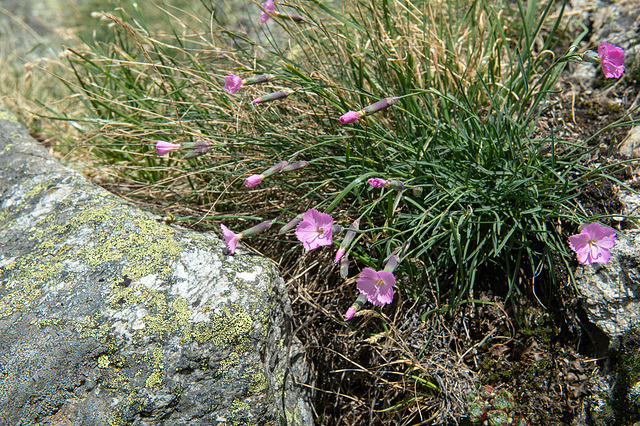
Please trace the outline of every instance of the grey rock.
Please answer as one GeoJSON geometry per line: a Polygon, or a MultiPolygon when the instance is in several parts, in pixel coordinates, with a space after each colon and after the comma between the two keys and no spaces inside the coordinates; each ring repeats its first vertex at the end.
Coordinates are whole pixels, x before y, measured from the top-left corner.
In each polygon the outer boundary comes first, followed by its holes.
{"type": "Polygon", "coordinates": [[[166,225],[156,217],[126,203],[53,160],[4,109],[0,114],[0,425],[313,425],[308,392],[312,377],[299,341],[292,336],[290,304],[279,273],[270,261],[239,248],[235,256],[226,256],[217,236],[166,225]]]}
{"type": "Polygon", "coordinates": [[[629,131],[626,137],[621,144],[619,149],[621,154],[627,157],[638,158],[640,157],[640,126],[633,126],[629,131]]]}
{"type": "Polygon", "coordinates": [[[576,273],[576,284],[581,297],[582,305],[585,310],[590,322],[607,335],[610,341],[626,333],[640,324],[640,230],[628,230],[623,237],[618,237],[616,244],[611,251],[612,255],[607,264],[596,263],[579,267],[576,273]]]}

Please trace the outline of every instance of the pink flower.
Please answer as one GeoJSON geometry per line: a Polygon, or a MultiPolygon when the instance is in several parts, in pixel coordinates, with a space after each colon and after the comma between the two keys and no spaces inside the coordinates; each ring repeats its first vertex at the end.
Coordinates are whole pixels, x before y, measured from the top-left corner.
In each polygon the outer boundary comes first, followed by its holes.
{"type": "Polygon", "coordinates": [[[272,0],[268,0],[261,4],[264,10],[264,11],[261,12],[261,17],[260,24],[264,24],[271,16],[269,15],[274,14],[275,10],[275,6],[272,0]]]}
{"type": "Polygon", "coordinates": [[[329,215],[318,211],[314,209],[310,209],[303,215],[303,219],[298,225],[295,232],[297,237],[303,244],[306,251],[309,251],[318,247],[332,244],[332,232],[333,218],[329,215]]]}
{"type": "Polygon", "coordinates": [[[228,229],[224,224],[220,224],[222,230],[224,243],[228,250],[230,255],[234,255],[239,240],[243,238],[242,234],[237,234],[228,229]]]}
{"type": "Polygon", "coordinates": [[[606,78],[619,78],[624,71],[624,67],[623,63],[624,59],[624,53],[623,49],[607,42],[599,43],[598,52],[602,69],[606,78]]]}
{"type": "Polygon", "coordinates": [[[582,229],[580,233],[569,237],[569,246],[576,252],[578,260],[581,264],[602,263],[607,263],[611,255],[609,250],[615,245],[616,234],[614,230],[596,223],[591,223],[582,229]]]}
{"type": "Polygon", "coordinates": [[[231,93],[232,94],[239,90],[242,86],[243,83],[241,78],[235,75],[228,75],[226,76],[225,77],[225,84],[224,89],[231,93]]]}
{"type": "Polygon", "coordinates": [[[396,280],[393,274],[387,271],[376,271],[370,268],[365,267],[356,282],[358,290],[367,295],[367,300],[374,305],[381,306],[391,303],[393,299],[393,289],[396,285],[396,280]]]}
{"type": "Polygon", "coordinates": [[[379,178],[370,178],[369,180],[368,178],[368,182],[372,187],[377,188],[384,188],[387,182],[383,179],[379,178]]]}
{"type": "Polygon", "coordinates": [[[261,174],[262,175],[258,175],[254,174],[246,178],[244,182],[244,185],[249,188],[252,188],[261,183],[265,176],[261,174]]]}
{"type": "Polygon", "coordinates": [[[362,117],[361,113],[356,111],[349,111],[340,117],[340,122],[343,124],[351,124],[358,120],[362,117]]]}
{"type": "Polygon", "coordinates": [[[162,156],[166,154],[171,151],[181,148],[181,144],[175,144],[164,141],[159,140],[156,144],[156,151],[157,155],[162,156]]]}

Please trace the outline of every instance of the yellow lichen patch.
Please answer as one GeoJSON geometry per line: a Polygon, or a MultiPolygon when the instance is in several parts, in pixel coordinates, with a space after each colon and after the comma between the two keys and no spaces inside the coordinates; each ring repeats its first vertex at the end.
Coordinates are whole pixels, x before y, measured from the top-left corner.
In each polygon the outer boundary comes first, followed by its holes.
{"type": "Polygon", "coordinates": [[[168,274],[172,272],[168,264],[168,259],[177,256],[180,250],[171,233],[166,232],[167,227],[142,216],[134,216],[117,201],[106,196],[98,196],[92,203],[88,203],[85,209],[72,216],[67,222],[62,225],[51,223],[51,216],[44,219],[31,229],[33,238],[39,239],[46,237],[50,245],[63,245],[65,237],[84,226],[93,229],[85,244],[78,245],[74,250],[65,250],[65,257],[72,257],[88,265],[99,265],[112,261],[123,261],[122,274],[133,280],[152,274],[168,274]],[[101,226],[107,222],[110,226],[101,226]],[[121,230],[114,233],[114,229],[121,230]]]}
{"type": "Polygon", "coordinates": [[[130,378],[124,374],[119,371],[112,368],[111,370],[111,376],[109,381],[107,385],[107,389],[108,388],[115,391],[130,392],[132,391],[132,387],[130,383],[130,378]]]}
{"type": "Polygon", "coordinates": [[[0,318],[10,315],[16,310],[29,305],[31,301],[40,295],[44,284],[48,282],[54,282],[56,277],[60,275],[64,267],[64,263],[57,257],[45,254],[54,244],[50,241],[45,241],[40,244],[30,253],[14,260],[10,265],[6,265],[0,268],[0,273],[7,270],[9,278],[4,286],[6,293],[0,301],[0,318]]]}
{"type": "Polygon", "coordinates": [[[242,410],[248,410],[250,409],[250,405],[244,401],[234,400],[231,405],[229,411],[232,413],[236,413],[242,410]]]}
{"type": "Polygon", "coordinates": [[[234,366],[238,365],[241,358],[241,352],[243,352],[242,347],[236,347],[236,350],[232,352],[224,359],[220,361],[219,366],[218,373],[222,375],[225,379],[229,377],[228,373],[230,369],[234,366]]]}
{"type": "Polygon", "coordinates": [[[19,122],[16,116],[12,113],[2,108],[0,108],[0,120],[2,120],[10,122],[16,124],[20,123],[19,122]]]}
{"type": "Polygon", "coordinates": [[[227,378],[230,368],[239,364],[242,354],[250,349],[249,338],[248,338],[253,322],[251,316],[244,312],[238,312],[232,313],[228,308],[224,308],[222,316],[213,317],[211,322],[192,324],[184,329],[183,341],[189,341],[194,340],[200,343],[206,342],[210,342],[219,347],[234,348],[225,359],[221,360],[218,372],[227,378]]]}
{"type": "MultiPolygon", "coordinates": [[[[91,265],[99,265],[111,261],[126,260],[122,270],[122,274],[133,280],[152,274],[162,275],[172,273],[166,259],[175,257],[179,254],[180,250],[172,235],[165,232],[167,226],[151,221],[143,216],[133,220],[133,230],[113,234],[110,228],[96,232],[92,239],[92,244],[86,245],[78,252],[78,256],[85,262],[91,265]]],[[[90,221],[107,221],[115,222],[113,227],[126,229],[125,222],[133,219],[125,215],[113,215],[114,208],[107,205],[99,210],[93,208],[93,212],[77,217],[78,224],[90,221]]]]}
{"type": "MultiPolygon", "coordinates": [[[[107,343],[110,336],[110,329],[109,325],[105,324],[96,325],[95,319],[89,317],[85,317],[80,323],[76,325],[76,328],[79,329],[79,333],[82,338],[90,337],[101,343],[107,343]]],[[[93,316],[98,316],[98,314],[93,316]]]]}
{"type": "Polygon", "coordinates": [[[240,345],[247,339],[247,335],[253,323],[251,316],[244,312],[231,313],[228,311],[221,316],[215,316],[209,323],[197,323],[192,326],[190,334],[185,337],[185,341],[195,340],[200,343],[207,342],[211,342],[217,346],[224,347],[228,346],[232,344],[240,345]]]}
{"type": "Polygon", "coordinates": [[[32,186],[25,194],[27,197],[31,197],[40,193],[47,187],[50,186],[46,183],[39,183],[37,184],[32,186]]]}
{"type": "Polygon", "coordinates": [[[5,209],[0,210],[0,224],[3,224],[0,228],[9,228],[14,223],[12,222],[5,222],[9,215],[9,214],[14,212],[14,210],[12,207],[11,212],[9,208],[5,208],[5,209]]]}
{"type": "Polygon", "coordinates": [[[147,379],[145,385],[147,388],[151,388],[161,383],[162,381],[162,376],[163,376],[160,371],[153,371],[147,379]]]}
{"type": "MultiPolygon", "coordinates": [[[[176,297],[169,306],[165,303],[162,309],[158,309],[156,315],[148,315],[144,317],[145,327],[143,334],[156,334],[164,332],[176,332],[188,325],[187,321],[191,313],[184,298],[176,297]]],[[[160,292],[157,298],[163,300],[166,296],[160,292]]]]}
{"type": "Polygon", "coordinates": [[[109,426],[122,426],[124,423],[120,414],[115,414],[109,421],[109,426]]]}
{"type": "Polygon", "coordinates": [[[249,383],[249,390],[252,394],[263,392],[267,387],[267,382],[264,373],[263,369],[258,370],[250,367],[246,369],[245,373],[241,376],[249,383]]]}
{"type": "Polygon", "coordinates": [[[103,354],[98,357],[98,367],[102,369],[104,369],[108,368],[110,363],[108,355],[104,354],[103,354]]]}
{"type": "Polygon", "coordinates": [[[58,319],[52,318],[47,318],[39,321],[35,320],[31,323],[33,324],[35,323],[38,328],[42,328],[50,326],[54,326],[60,328],[62,328],[62,324],[65,322],[58,319]]]}

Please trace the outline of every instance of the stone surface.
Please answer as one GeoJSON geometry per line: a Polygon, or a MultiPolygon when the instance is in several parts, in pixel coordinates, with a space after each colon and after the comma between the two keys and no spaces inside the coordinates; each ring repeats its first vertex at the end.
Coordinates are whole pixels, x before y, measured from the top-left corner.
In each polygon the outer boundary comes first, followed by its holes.
{"type": "Polygon", "coordinates": [[[640,157],[640,126],[633,126],[629,131],[626,137],[621,144],[619,149],[621,154],[627,157],[638,158],[640,157]]]}
{"type": "Polygon", "coordinates": [[[0,109],[0,425],[309,425],[313,424],[307,392],[310,374],[298,341],[291,335],[289,302],[278,271],[270,261],[240,248],[235,256],[225,256],[218,237],[166,225],[158,219],[126,203],[54,161],[43,148],[34,143],[12,115],[0,109]]]}
{"type": "Polygon", "coordinates": [[[607,264],[600,264],[596,263],[579,267],[576,273],[576,283],[581,296],[582,305],[585,310],[589,320],[612,340],[626,333],[640,324],[640,230],[628,230],[623,237],[618,236],[616,244],[611,251],[612,255],[607,264]]]}

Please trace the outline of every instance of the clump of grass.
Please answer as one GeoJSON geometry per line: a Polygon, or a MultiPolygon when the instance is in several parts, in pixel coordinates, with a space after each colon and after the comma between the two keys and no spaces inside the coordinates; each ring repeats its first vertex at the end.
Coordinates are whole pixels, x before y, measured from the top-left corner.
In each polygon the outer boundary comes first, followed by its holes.
{"type": "MultiPolygon", "coordinates": [[[[557,252],[566,264],[570,256],[556,223],[578,223],[587,219],[575,200],[582,188],[606,176],[607,170],[589,170],[581,161],[592,148],[559,140],[553,132],[535,136],[536,123],[569,56],[554,51],[563,40],[562,5],[517,2],[503,11],[500,4],[467,0],[441,3],[398,1],[344,3],[341,10],[318,0],[278,6],[282,16],[293,12],[305,18],[299,22],[275,16],[262,26],[257,25],[259,6],[248,19],[229,19],[232,9],[203,3],[211,14],[211,22],[198,20],[199,15],[163,9],[182,29],[182,33],[148,33],[141,16],[104,14],[115,33],[106,43],[95,42],[85,51],[74,50],[70,62],[89,109],[96,115],[77,124],[85,128],[94,153],[168,207],[181,202],[207,207],[207,219],[260,220],[277,216],[285,222],[311,206],[339,216],[343,225],[359,217],[365,225],[350,253],[363,265],[378,269],[390,251],[407,243],[402,270],[408,277],[402,287],[414,297],[420,297],[430,287],[436,287],[452,311],[472,294],[478,272],[493,266],[504,273],[510,295],[521,290],[515,284],[524,267],[534,276],[541,265],[553,271],[552,255],[557,252]],[[303,171],[268,180],[267,189],[248,191],[241,189],[242,179],[296,153],[311,164],[303,171]],[[156,139],[184,142],[205,140],[214,148],[206,155],[191,159],[158,158],[152,150],[156,139]],[[389,96],[401,98],[391,109],[342,127],[337,117],[389,96]],[[231,72],[245,76],[269,72],[277,77],[263,85],[249,86],[232,95],[222,90],[222,78],[231,72]],[[372,191],[365,183],[369,177],[394,178],[423,191],[420,196],[392,190],[372,191]],[[295,90],[285,101],[265,105],[249,103],[253,97],[283,88],[295,90]],[[236,27],[217,26],[222,19],[235,22],[236,27]]],[[[568,49],[572,54],[579,37],[568,49]]]]}

